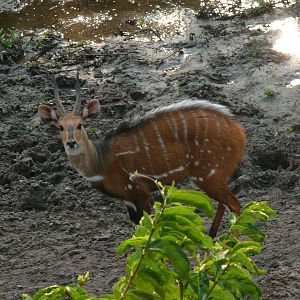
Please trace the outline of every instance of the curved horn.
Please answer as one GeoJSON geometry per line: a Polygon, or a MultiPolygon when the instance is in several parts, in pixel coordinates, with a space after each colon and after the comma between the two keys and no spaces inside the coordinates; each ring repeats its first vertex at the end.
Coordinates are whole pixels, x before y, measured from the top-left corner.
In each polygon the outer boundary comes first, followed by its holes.
{"type": "Polygon", "coordinates": [[[54,98],[56,106],[56,109],[59,115],[61,116],[65,114],[65,110],[60,100],[59,95],[58,85],[57,84],[55,76],[53,79],[54,98]]]}
{"type": "Polygon", "coordinates": [[[81,105],[80,88],[79,76],[79,72],[77,69],[76,82],[76,86],[75,84],[76,92],[76,100],[75,105],[73,110],[73,114],[76,115],[80,115],[81,111],[81,105]]]}

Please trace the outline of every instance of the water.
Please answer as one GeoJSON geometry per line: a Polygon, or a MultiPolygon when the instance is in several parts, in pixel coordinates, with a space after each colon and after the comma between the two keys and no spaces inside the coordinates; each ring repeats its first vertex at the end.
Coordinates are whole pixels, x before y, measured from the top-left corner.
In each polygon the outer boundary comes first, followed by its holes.
{"type": "MultiPolygon", "coordinates": [[[[196,13],[202,7],[208,7],[206,4],[203,6],[204,1],[194,0],[175,0],[171,1],[163,0],[0,0],[0,27],[21,30],[53,29],[62,33],[66,39],[77,41],[92,40],[98,42],[113,34],[128,35],[136,33],[144,29],[151,29],[158,30],[159,34],[152,34],[156,39],[165,35],[180,34],[186,25],[183,16],[183,10],[187,8],[196,13]],[[1,9],[10,9],[1,12],[1,9]],[[11,11],[11,6],[15,8],[11,11]]],[[[242,7],[257,6],[259,1],[239,0],[218,0],[216,1],[206,1],[212,3],[218,3],[219,7],[223,7],[231,8],[241,4],[242,7]]],[[[289,1],[292,3],[296,1],[289,1]]]]}

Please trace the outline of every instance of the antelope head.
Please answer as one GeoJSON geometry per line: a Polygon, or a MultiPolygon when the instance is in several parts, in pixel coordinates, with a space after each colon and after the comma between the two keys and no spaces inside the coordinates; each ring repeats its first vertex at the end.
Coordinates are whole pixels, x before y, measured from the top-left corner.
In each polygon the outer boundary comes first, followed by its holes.
{"type": "Polygon", "coordinates": [[[84,140],[87,136],[86,132],[83,126],[85,122],[89,121],[97,116],[100,109],[100,105],[98,100],[90,100],[87,104],[85,108],[81,111],[81,104],[80,89],[79,74],[77,70],[76,83],[76,101],[72,112],[67,112],[63,106],[61,101],[59,97],[59,91],[55,77],[53,80],[54,96],[56,110],[47,105],[40,105],[38,108],[38,113],[40,118],[45,122],[49,123],[58,127],[60,131],[60,135],[64,145],[65,150],[68,155],[80,155],[84,150],[84,140]]]}

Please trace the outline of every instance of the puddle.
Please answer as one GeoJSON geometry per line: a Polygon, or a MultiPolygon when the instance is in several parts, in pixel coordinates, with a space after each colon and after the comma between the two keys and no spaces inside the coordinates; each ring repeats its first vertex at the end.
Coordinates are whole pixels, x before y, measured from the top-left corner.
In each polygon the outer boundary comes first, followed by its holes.
{"type": "MultiPolygon", "coordinates": [[[[178,0],[169,1],[167,0],[10,0],[4,1],[4,5],[0,0],[0,27],[21,30],[53,29],[62,33],[64,38],[76,41],[91,40],[97,42],[101,41],[105,38],[114,34],[126,36],[138,33],[139,38],[143,40],[143,34],[147,38],[159,39],[168,36],[181,34],[188,26],[184,12],[185,9],[189,9],[196,14],[200,8],[208,11],[213,4],[214,8],[211,10],[221,14],[227,10],[228,15],[232,15],[232,11],[241,11],[241,8],[253,8],[259,6],[260,1],[245,0],[237,1],[224,0],[210,1],[178,0]]],[[[276,2],[285,2],[277,0],[276,2]]]]}
{"type": "Polygon", "coordinates": [[[154,28],[161,31],[166,31],[166,28],[171,28],[172,32],[181,31],[183,26],[183,17],[181,13],[183,8],[197,9],[198,5],[197,1],[185,0],[173,1],[147,0],[98,1],[80,0],[69,1],[47,0],[42,1],[38,0],[26,1],[19,0],[18,10],[10,11],[5,11],[0,14],[0,27],[17,29],[22,30],[27,29],[34,30],[42,28],[50,28],[62,32],[65,38],[77,41],[86,40],[100,41],[116,32],[118,34],[125,35],[136,32],[138,30],[149,28],[154,28]]]}

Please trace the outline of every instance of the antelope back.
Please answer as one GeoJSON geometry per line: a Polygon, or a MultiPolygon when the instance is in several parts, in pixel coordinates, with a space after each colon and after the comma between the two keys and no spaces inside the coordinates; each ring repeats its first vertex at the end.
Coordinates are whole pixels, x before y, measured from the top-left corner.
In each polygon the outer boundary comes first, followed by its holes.
{"type": "Polygon", "coordinates": [[[201,182],[217,176],[224,182],[232,175],[243,155],[246,142],[245,133],[241,125],[231,118],[231,113],[223,106],[210,103],[206,101],[187,100],[179,103],[153,110],[140,120],[128,125],[123,125],[113,134],[109,137],[114,155],[118,158],[124,170],[131,172],[137,171],[158,179],[165,183],[173,180],[178,181],[187,176],[201,182]]]}

